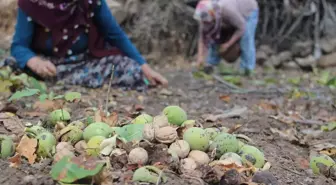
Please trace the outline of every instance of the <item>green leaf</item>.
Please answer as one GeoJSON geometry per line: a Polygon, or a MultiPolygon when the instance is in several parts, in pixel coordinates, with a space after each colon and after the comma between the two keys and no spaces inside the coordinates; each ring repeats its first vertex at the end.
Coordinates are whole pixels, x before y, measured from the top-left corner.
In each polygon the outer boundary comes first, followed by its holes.
{"type": "Polygon", "coordinates": [[[326,85],[331,88],[336,88],[336,77],[334,77],[328,81],[326,85]]]}
{"type": "Polygon", "coordinates": [[[241,77],[240,76],[236,76],[230,75],[228,76],[223,76],[223,79],[228,82],[236,85],[241,85],[241,77]]]}
{"type": "Polygon", "coordinates": [[[264,79],[265,83],[270,84],[275,84],[279,81],[277,79],[273,78],[266,78],[264,79]]]}
{"type": "Polygon", "coordinates": [[[39,93],[40,91],[37,89],[32,89],[26,88],[28,89],[23,89],[25,90],[15,92],[9,99],[8,101],[11,101],[20,99],[24,97],[27,97],[35,95],[39,93]]]}
{"type": "Polygon", "coordinates": [[[326,132],[335,130],[336,128],[336,122],[332,122],[327,125],[325,125],[321,126],[321,130],[326,132]]]}
{"type": "Polygon", "coordinates": [[[67,92],[65,95],[65,100],[69,102],[73,102],[75,100],[79,100],[81,97],[81,93],[77,92],[67,92]]]}
{"type": "Polygon", "coordinates": [[[51,91],[48,96],[49,101],[50,100],[53,100],[54,96],[54,92],[52,91],[51,91]]]}
{"type": "Polygon", "coordinates": [[[294,78],[289,78],[288,81],[289,83],[295,85],[299,85],[301,81],[301,78],[300,77],[296,77],[294,78]]]}
{"type": "Polygon", "coordinates": [[[330,74],[331,73],[327,71],[323,71],[325,72],[322,72],[320,78],[316,81],[319,81],[317,82],[323,85],[326,85],[328,82],[330,74]]]}
{"type": "Polygon", "coordinates": [[[47,93],[47,89],[46,85],[42,82],[39,81],[32,77],[29,77],[29,80],[32,87],[39,90],[41,93],[47,93]]]}
{"type": "Polygon", "coordinates": [[[193,77],[197,79],[201,79],[210,80],[212,79],[212,76],[205,73],[206,72],[200,71],[195,71],[197,72],[193,72],[193,77]]]}
{"type": "Polygon", "coordinates": [[[46,94],[41,94],[39,97],[40,102],[41,101],[45,101],[48,97],[48,95],[46,94]]]}
{"type": "Polygon", "coordinates": [[[92,124],[90,123],[94,123],[94,117],[92,116],[90,116],[86,118],[86,121],[87,125],[92,124]]]}
{"type": "Polygon", "coordinates": [[[143,132],[145,124],[129,124],[131,125],[126,125],[122,127],[119,129],[115,130],[118,135],[122,138],[123,138],[128,142],[135,141],[139,141],[143,139],[143,132]]]}
{"type": "Polygon", "coordinates": [[[236,72],[235,69],[231,67],[224,65],[225,64],[221,62],[218,66],[217,68],[219,73],[222,75],[228,75],[237,74],[237,70],[236,72]]]}
{"type": "Polygon", "coordinates": [[[66,156],[59,161],[55,164],[53,166],[50,173],[53,179],[59,181],[63,183],[73,183],[79,180],[97,175],[103,168],[105,164],[105,163],[100,160],[99,158],[94,157],[90,157],[86,158],[85,156],[72,157],[66,156]]]}

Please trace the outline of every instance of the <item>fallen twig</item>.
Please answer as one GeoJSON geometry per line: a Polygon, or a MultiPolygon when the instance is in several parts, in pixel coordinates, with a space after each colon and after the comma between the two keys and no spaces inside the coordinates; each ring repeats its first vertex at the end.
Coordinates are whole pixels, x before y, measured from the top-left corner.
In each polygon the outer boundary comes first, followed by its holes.
{"type": "Polygon", "coordinates": [[[114,76],[114,71],[115,67],[116,66],[112,65],[112,69],[111,76],[109,83],[107,95],[106,100],[105,109],[105,113],[108,112],[108,106],[110,91],[111,87],[114,76]]]}
{"type": "Polygon", "coordinates": [[[218,76],[216,75],[212,75],[213,78],[219,82],[223,84],[227,87],[231,89],[239,90],[242,89],[224,80],[218,76]]]}
{"type": "Polygon", "coordinates": [[[324,125],[324,122],[320,121],[312,120],[300,120],[294,119],[293,121],[296,123],[300,124],[311,125],[324,125]]]}
{"type": "Polygon", "coordinates": [[[290,172],[297,175],[303,176],[304,174],[301,173],[295,170],[290,169],[283,166],[280,166],[281,168],[290,172]]]}

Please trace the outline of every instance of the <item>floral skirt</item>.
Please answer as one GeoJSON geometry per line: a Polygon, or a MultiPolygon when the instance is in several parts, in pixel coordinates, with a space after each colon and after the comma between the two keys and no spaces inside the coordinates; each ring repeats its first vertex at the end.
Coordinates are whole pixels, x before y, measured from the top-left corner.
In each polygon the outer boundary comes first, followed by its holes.
{"type": "MultiPolygon", "coordinates": [[[[113,75],[112,85],[117,86],[126,90],[137,90],[141,91],[146,89],[147,87],[145,82],[145,78],[142,72],[140,65],[135,61],[125,56],[119,55],[103,57],[104,58],[92,58],[84,54],[80,54],[64,59],[62,58],[42,57],[43,58],[50,61],[55,64],[57,70],[57,74],[55,78],[44,80],[47,82],[52,82],[61,81],[65,84],[70,85],[78,85],[91,88],[96,88],[100,87],[105,83],[109,83],[112,73],[113,75]]],[[[5,61],[5,64],[10,65],[14,65],[15,69],[19,70],[12,58],[5,61]]]]}

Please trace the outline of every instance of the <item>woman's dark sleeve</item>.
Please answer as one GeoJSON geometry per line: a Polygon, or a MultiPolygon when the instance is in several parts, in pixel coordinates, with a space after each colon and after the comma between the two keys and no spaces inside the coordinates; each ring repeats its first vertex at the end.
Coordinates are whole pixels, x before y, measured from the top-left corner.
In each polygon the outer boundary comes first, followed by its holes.
{"type": "Polygon", "coordinates": [[[20,68],[24,68],[29,60],[30,59],[36,56],[36,55],[30,48],[30,47],[32,40],[34,30],[34,26],[32,21],[30,17],[28,17],[19,7],[18,9],[17,22],[16,24],[15,31],[12,42],[11,47],[11,54],[15,59],[17,63],[20,68]]]}
{"type": "Polygon", "coordinates": [[[99,28],[105,35],[105,37],[109,43],[118,48],[129,57],[137,62],[141,65],[145,63],[147,63],[146,62],[140,53],[132,43],[125,33],[121,28],[114,17],[109,9],[105,0],[101,0],[101,6],[98,6],[95,12],[95,20],[97,23],[99,28]]]}

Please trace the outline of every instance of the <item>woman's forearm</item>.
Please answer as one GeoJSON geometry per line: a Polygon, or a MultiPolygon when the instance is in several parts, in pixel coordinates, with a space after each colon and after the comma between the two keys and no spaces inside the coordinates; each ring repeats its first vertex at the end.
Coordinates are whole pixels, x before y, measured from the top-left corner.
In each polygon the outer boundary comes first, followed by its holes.
{"type": "Polygon", "coordinates": [[[203,59],[207,52],[207,48],[205,46],[201,35],[198,40],[198,59],[203,59]]]}
{"type": "Polygon", "coordinates": [[[232,46],[234,44],[243,36],[244,32],[244,30],[237,30],[232,36],[228,42],[226,43],[228,47],[228,48],[232,46]]]}

